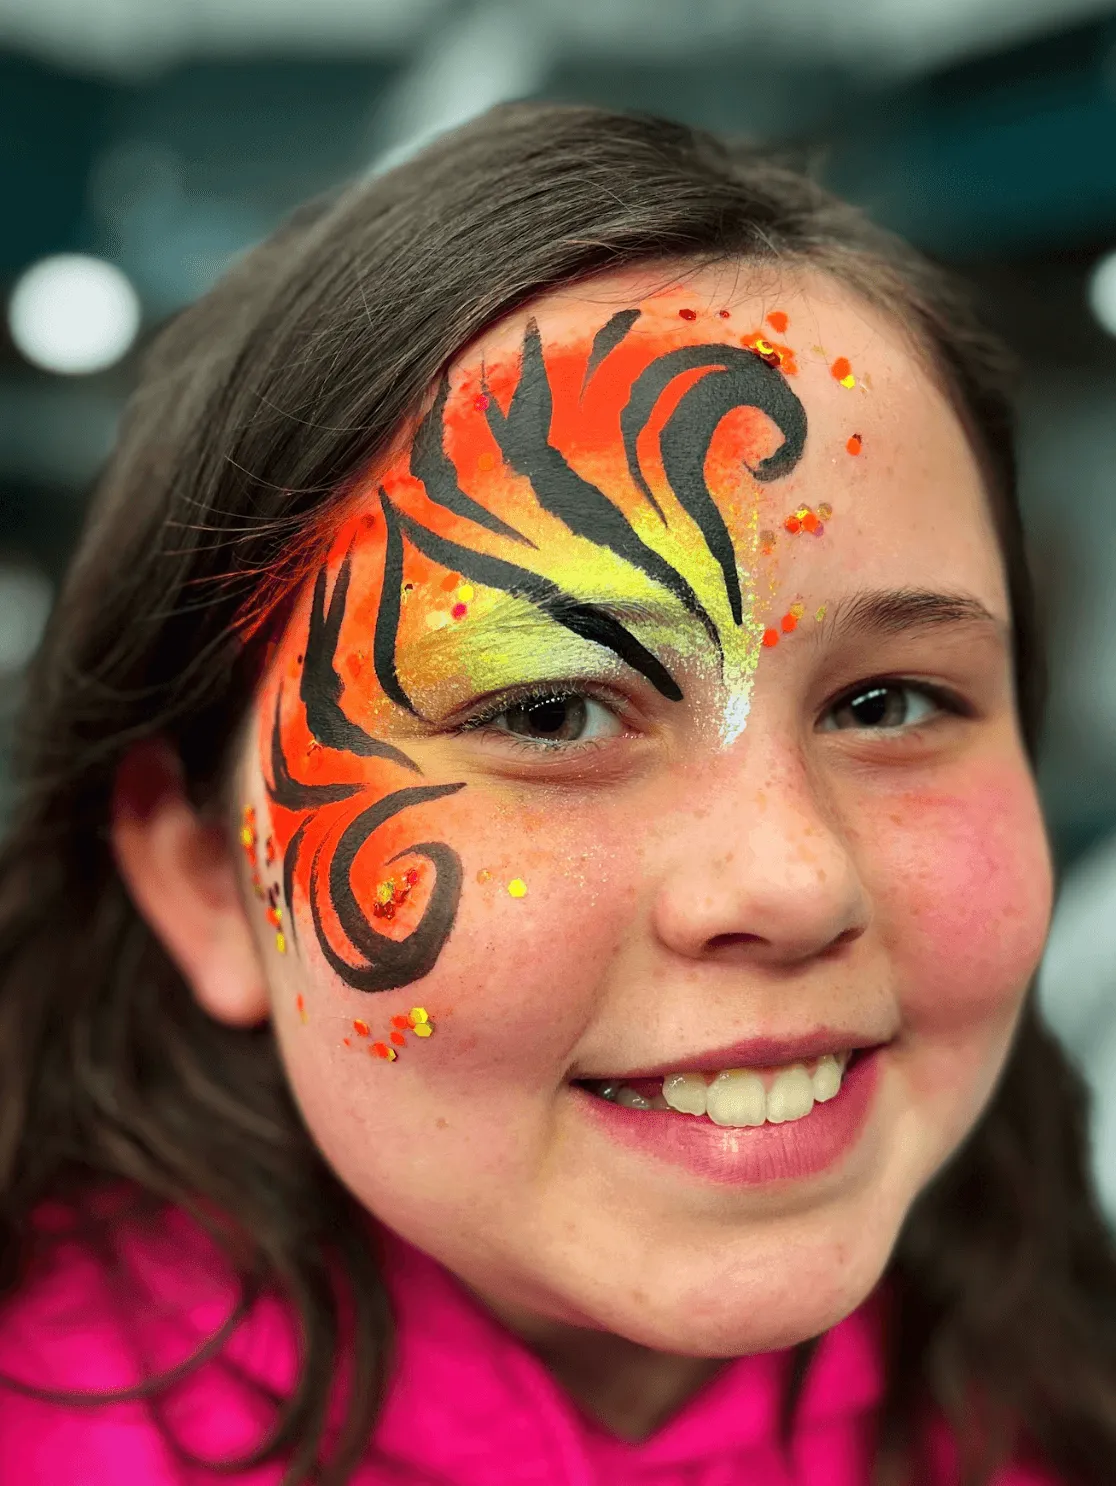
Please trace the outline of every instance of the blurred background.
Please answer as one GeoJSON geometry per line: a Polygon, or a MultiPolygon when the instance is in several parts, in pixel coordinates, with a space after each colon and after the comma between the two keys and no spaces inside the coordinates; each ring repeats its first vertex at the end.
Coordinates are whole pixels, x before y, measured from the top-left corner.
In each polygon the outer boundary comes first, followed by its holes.
{"type": "Polygon", "coordinates": [[[5,309],[0,335],[0,813],[8,800],[5,738],[21,682],[147,338],[304,198],[404,151],[503,98],[537,96],[650,110],[706,126],[810,146],[823,180],[967,275],[978,287],[986,316],[1012,343],[1023,364],[1020,418],[1023,499],[1047,626],[1054,682],[1039,775],[1064,891],[1041,987],[1050,1019],[1095,1086],[1096,1161],[1103,1199],[1116,1220],[1116,1086],[1116,904],[1116,416],[1116,0],[492,0],[0,0],[0,288],[5,309]]]}

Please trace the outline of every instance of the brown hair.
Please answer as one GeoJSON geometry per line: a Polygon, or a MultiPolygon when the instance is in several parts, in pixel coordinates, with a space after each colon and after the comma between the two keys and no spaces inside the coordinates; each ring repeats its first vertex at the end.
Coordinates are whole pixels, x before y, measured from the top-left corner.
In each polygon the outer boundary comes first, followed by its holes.
{"type": "MultiPolygon", "coordinates": [[[[288,1482],[347,1480],[376,1416],[390,1335],[388,1310],[362,1212],[318,1155],[292,1103],[270,1029],[232,1030],[205,1017],[132,904],[116,872],[106,833],[115,771],[130,744],[160,734],[177,744],[195,801],[214,802],[261,663],[263,632],[242,646],[234,627],[259,593],[280,594],[306,570],[305,534],[393,435],[455,351],[516,306],[594,273],[639,262],[736,260],[822,269],[893,315],[916,341],[954,403],[983,466],[1011,590],[1020,727],[1033,754],[1043,685],[1017,504],[1003,358],[950,280],[920,256],[767,152],[659,120],[579,107],[522,104],[500,107],[389,172],[304,209],[157,338],[28,682],[20,743],[20,803],[0,859],[0,1287],[15,1289],[33,1242],[32,1216],[49,1197],[89,1213],[91,1194],[115,1182],[193,1215],[224,1245],[247,1303],[264,1289],[285,1296],[301,1329],[300,1381],[251,1459],[285,1458],[288,1482]],[[327,1393],[344,1351],[353,1365],[344,1424],[323,1466],[327,1393]]],[[[1086,1089],[1040,1021],[1031,992],[998,1090],[966,1142],[911,1208],[892,1256],[877,1481],[914,1470],[927,1409],[944,1411],[977,1483],[1008,1453],[1033,1447],[1070,1481],[1100,1485],[1116,1479],[1116,1261],[1086,1170],[1086,1089]]],[[[796,1347],[783,1421],[787,1434],[816,1339],[796,1347]]],[[[157,1403],[165,1376],[145,1390],[157,1403]]]]}

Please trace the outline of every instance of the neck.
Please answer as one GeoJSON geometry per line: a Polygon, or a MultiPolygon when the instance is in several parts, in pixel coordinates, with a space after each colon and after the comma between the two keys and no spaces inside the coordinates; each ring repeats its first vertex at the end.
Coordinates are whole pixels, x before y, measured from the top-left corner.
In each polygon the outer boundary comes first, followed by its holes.
{"type": "Polygon", "coordinates": [[[660,1352],[611,1333],[544,1320],[524,1314],[514,1314],[485,1300],[484,1304],[538,1356],[566,1392],[590,1415],[616,1436],[634,1443],[649,1437],[726,1365],[725,1359],[711,1359],[660,1352]]]}

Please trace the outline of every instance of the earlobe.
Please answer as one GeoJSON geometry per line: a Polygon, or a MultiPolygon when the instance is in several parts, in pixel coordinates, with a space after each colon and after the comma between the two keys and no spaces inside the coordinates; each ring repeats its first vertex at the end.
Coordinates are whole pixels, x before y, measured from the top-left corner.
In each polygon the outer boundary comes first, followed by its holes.
{"type": "Polygon", "coordinates": [[[172,747],[161,739],[135,745],[118,768],[113,799],[111,837],[116,863],[133,901],[189,984],[200,1005],[215,1019],[232,1026],[252,1026],[266,1019],[269,1008],[266,977],[239,890],[234,849],[223,830],[201,816],[186,795],[180,763],[172,747]]]}

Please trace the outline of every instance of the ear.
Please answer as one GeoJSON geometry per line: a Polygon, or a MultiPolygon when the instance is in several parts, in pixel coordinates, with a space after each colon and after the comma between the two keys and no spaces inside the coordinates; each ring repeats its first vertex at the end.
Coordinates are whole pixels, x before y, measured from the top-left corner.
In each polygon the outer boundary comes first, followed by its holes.
{"type": "Polygon", "coordinates": [[[218,1021],[234,1026],[252,1026],[266,1019],[270,1005],[262,963],[238,885],[236,856],[226,830],[201,816],[187,798],[179,759],[171,746],[160,739],[135,745],[118,768],[113,799],[111,839],[117,866],[135,904],[185,978],[200,1005],[218,1021]]]}

